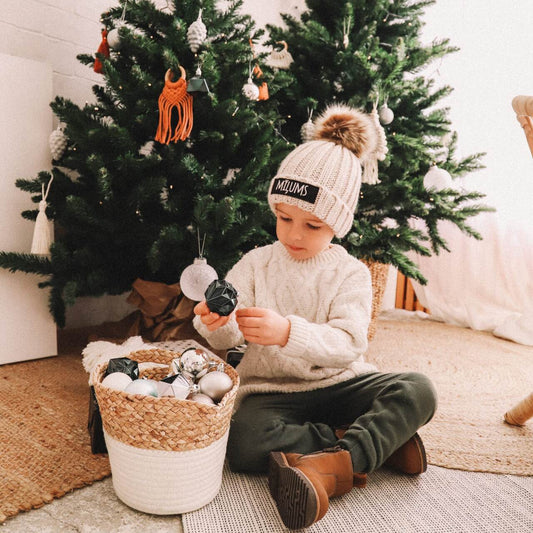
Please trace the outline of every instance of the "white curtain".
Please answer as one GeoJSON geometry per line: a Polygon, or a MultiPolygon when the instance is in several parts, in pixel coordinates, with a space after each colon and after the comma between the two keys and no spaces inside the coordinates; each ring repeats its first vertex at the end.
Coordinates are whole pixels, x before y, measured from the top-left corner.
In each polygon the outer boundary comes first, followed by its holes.
{"type": "Polygon", "coordinates": [[[449,323],[492,332],[496,335],[524,344],[533,346],[533,228],[531,224],[525,225],[522,220],[504,220],[496,213],[485,213],[476,217],[471,224],[485,237],[480,241],[467,237],[449,222],[442,222],[439,229],[452,251],[442,252],[437,256],[426,257],[410,255],[428,281],[426,287],[414,282],[415,291],[422,305],[429,308],[433,318],[449,323]]]}

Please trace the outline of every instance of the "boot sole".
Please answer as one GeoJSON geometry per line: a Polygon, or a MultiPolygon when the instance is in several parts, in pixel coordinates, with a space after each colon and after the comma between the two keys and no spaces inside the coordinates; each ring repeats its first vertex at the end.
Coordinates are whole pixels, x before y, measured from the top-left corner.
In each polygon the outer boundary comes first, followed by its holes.
{"type": "Polygon", "coordinates": [[[427,458],[425,448],[422,440],[418,433],[414,434],[413,438],[417,446],[419,452],[421,464],[421,468],[419,473],[423,473],[426,472],[427,468],[427,458]]]}
{"type": "Polygon", "coordinates": [[[319,511],[318,495],[312,483],[297,469],[290,466],[281,452],[271,452],[269,459],[269,489],[272,497],[276,503],[278,511],[283,522],[289,529],[299,529],[308,527],[316,521],[319,511]]]}

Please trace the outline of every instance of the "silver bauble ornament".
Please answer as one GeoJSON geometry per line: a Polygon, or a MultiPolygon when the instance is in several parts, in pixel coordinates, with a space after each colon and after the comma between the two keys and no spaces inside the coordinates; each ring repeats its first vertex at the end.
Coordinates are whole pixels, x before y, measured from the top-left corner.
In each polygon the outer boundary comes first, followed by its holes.
{"type": "Polygon", "coordinates": [[[394,114],[392,110],[386,105],[388,104],[383,104],[379,109],[378,113],[380,121],[382,124],[386,125],[390,124],[393,120],[394,118],[394,114]]]}
{"type": "Polygon", "coordinates": [[[53,161],[54,160],[59,160],[63,155],[67,146],[68,141],[62,127],[58,126],[49,136],[49,145],[53,161]]]}
{"type": "Polygon", "coordinates": [[[190,25],[187,32],[187,41],[192,52],[196,53],[205,40],[207,36],[207,29],[201,18],[202,13],[202,9],[200,9],[199,14],[197,20],[190,25]]]}
{"type": "MultiPolygon", "coordinates": [[[[179,370],[188,377],[196,380],[206,374],[210,367],[210,358],[204,350],[196,348],[189,348],[182,353],[178,360],[179,370]]],[[[172,366],[175,366],[174,361],[172,366]]]]}
{"type": "Polygon", "coordinates": [[[186,399],[199,403],[207,405],[215,405],[215,404],[214,400],[210,397],[202,393],[196,393],[191,395],[186,399]]]}
{"type": "Polygon", "coordinates": [[[302,125],[300,132],[302,141],[305,142],[311,141],[313,138],[314,133],[315,129],[315,126],[313,122],[310,118],[307,122],[302,125]]]}
{"type": "Polygon", "coordinates": [[[207,264],[207,260],[202,257],[199,258],[195,258],[193,264],[185,268],[180,277],[179,281],[181,290],[186,297],[194,301],[202,301],[204,298],[204,293],[211,282],[219,278],[214,268],[207,264]]]}
{"type": "Polygon", "coordinates": [[[110,48],[117,51],[120,50],[121,46],[122,46],[121,39],[119,34],[119,30],[120,26],[117,26],[108,32],[107,39],[108,44],[110,48]]]}
{"type": "Polygon", "coordinates": [[[120,372],[113,372],[105,377],[102,381],[101,385],[108,388],[121,391],[125,389],[132,381],[131,377],[124,373],[120,372]]]}
{"type": "Polygon", "coordinates": [[[450,174],[445,170],[438,167],[437,165],[433,164],[428,171],[424,177],[423,184],[426,189],[434,188],[438,190],[449,188],[452,186],[452,179],[450,174]]]}
{"type": "Polygon", "coordinates": [[[226,393],[232,388],[233,382],[230,376],[224,372],[216,370],[206,374],[200,379],[198,383],[200,390],[200,392],[207,395],[217,402],[221,400],[226,393]]]}
{"type": "Polygon", "coordinates": [[[254,101],[258,100],[259,94],[259,87],[253,83],[251,77],[249,77],[246,84],[243,85],[242,90],[243,95],[248,99],[254,101]]]}
{"type": "Polygon", "coordinates": [[[157,383],[155,380],[145,379],[135,379],[123,390],[130,394],[138,394],[147,396],[158,397],[157,383]]]}

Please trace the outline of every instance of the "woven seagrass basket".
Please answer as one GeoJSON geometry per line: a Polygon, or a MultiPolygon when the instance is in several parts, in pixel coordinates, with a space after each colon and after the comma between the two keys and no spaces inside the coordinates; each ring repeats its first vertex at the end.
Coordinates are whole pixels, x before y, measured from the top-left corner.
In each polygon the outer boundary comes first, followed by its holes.
{"type": "MultiPolygon", "coordinates": [[[[192,401],[166,397],[156,398],[114,390],[100,385],[108,363],[104,363],[97,366],[93,371],[92,378],[102,418],[104,434],[111,467],[113,486],[118,497],[129,506],[143,512],[161,515],[178,514],[195,510],[209,503],[217,494],[220,488],[230,422],[235,398],[239,383],[238,373],[224,362],[224,370],[233,380],[233,387],[217,405],[207,405],[192,401]]],[[[135,351],[127,357],[142,363],[157,363],[162,366],[143,371],[140,376],[158,380],[164,378],[168,373],[170,363],[181,353],[163,349],[135,351]]],[[[205,350],[214,361],[223,362],[220,358],[205,350]]]]}
{"type": "Polygon", "coordinates": [[[361,260],[368,268],[371,274],[372,286],[372,291],[373,295],[372,302],[371,319],[368,331],[368,340],[371,341],[375,336],[377,328],[377,319],[382,307],[383,298],[387,283],[389,265],[373,261],[365,260],[361,260]]]}

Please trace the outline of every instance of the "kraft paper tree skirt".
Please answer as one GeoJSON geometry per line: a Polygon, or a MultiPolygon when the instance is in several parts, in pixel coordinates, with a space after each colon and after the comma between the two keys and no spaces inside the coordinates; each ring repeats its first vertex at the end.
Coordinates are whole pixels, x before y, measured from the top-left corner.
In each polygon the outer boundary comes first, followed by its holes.
{"type": "MultiPolygon", "coordinates": [[[[427,374],[434,381],[439,397],[439,407],[435,418],[421,431],[431,464],[455,469],[523,475],[533,475],[533,420],[521,428],[507,425],[502,421],[504,412],[533,390],[533,352],[531,348],[496,338],[489,334],[429,321],[380,321],[376,336],[370,346],[368,357],[384,371],[416,370],[427,374]]],[[[38,507],[71,490],[89,484],[111,474],[107,455],[91,455],[87,424],[89,393],[86,374],[81,363],[81,350],[84,344],[65,355],[34,361],[0,366],[0,440],[2,447],[0,454],[0,522],[22,510],[38,507]]]]}

